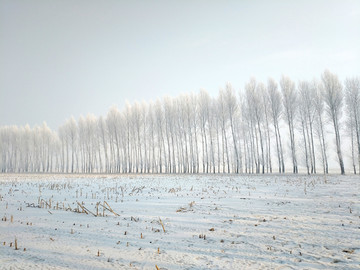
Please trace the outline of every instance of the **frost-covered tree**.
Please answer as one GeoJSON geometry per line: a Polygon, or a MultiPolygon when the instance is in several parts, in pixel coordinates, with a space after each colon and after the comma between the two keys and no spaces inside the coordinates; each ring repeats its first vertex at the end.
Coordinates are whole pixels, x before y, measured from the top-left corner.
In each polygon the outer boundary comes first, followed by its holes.
{"type": "Polygon", "coordinates": [[[289,132],[291,152],[291,156],[293,165],[293,173],[298,173],[298,168],[296,152],[295,135],[295,120],[298,107],[297,100],[297,95],[294,82],[289,78],[285,76],[281,77],[280,84],[282,92],[282,98],[284,110],[284,115],[288,126],[289,132]]]}
{"type": "Polygon", "coordinates": [[[356,153],[357,151],[358,167],[360,171],[360,77],[355,77],[353,78],[349,78],[345,80],[345,97],[348,120],[348,128],[351,141],[352,151],[352,164],[354,173],[356,174],[356,153]]]}
{"type": "Polygon", "coordinates": [[[257,89],[258,95],[260,95],[260,97],[263,109],[263,119],[262,123],[263,129],[265,148],[265,158],[266,172],[268,173],[272,173],[272,167],[271,146],[271,140],[269,124],[270,119],[270,106],[269,101],[268,99],[265,85],[263,83],[259,83],[257,89]]]}
{"type": "Polygon", "coordinates": [[[313,80],[312,85],[312,90],[311,92],[313,96],[313,102],[315,113],[314,121],[315,127],[315,132],[317,135],[320,147],[320,149],[322,160],[323,170],[324,174],[328,173],[329,166],[328,165],[327,148],[327,144],[325,136],[326,133],[325,128],[326,127],[324,118],[325,106],[323,96],[323,88],[322,84],[321,84],[315,80],[313,80]]]}
{"type": "Polygon", "coordinates": [[[341,174],[345,174],[344,164],[341,147],[340,126],[340,120],[342,112],[343,101],[343,97],[342,86],[337,76],[326,69],[322,75],[323,91],[323,95],[324,101],[326,105],[326,111],[329,118],[333,125],[335,134],[336,144],[336,148],[341,174]]]}
{"type": "Polygon", "coordinates": [[[76,120],[72,117],[68,119],[62,127],[62,132],[63,132],[62,136],[66,137],[64,138],[63,138],[66,144],[66,148],[67,156],[66,158],[67,162],[67,172],[69,172],[74,173],[75,171],[76,162],[75,158],[77,151],[78,132],[76,120]],[[71,151],[71,155],[70,157],[70,153],[71,151]],[[71,156],[71,161],[70,159],[71,156]]]}
{"type": "Polygon", "coordinates": [[[67,120],[54,132],[45,123],[39,126],[8,126],[0,127],[0,172],[7,172],[122,173],[239,173],[272,173],[272,158],[276,157],[280,174],[285,172],[285,163],[283,141],[289,141],[294,174],[298,172],[297,149],[299,142],[304,153],[304,164],[309,173],[316,173],[316,164],[322,164],[324,173],[328,173],[328,153],[333,146],[327,142],[327,135],[330,124],[334,127],[337,151],[342,174],[344,170],[341,148],[340,127],[346,123],[346,137],[351,144],[351,150],[345,153],[345,158],[351,158],[354,174],[360,169],[359,78],[353,78],[345,80],[345,109],[346,117],[341,118],[343,98],[342,86],[337,77],[325,70],[321,83],[302,81],[296,86],[288,77],[282,77],[280,81],[281,92],[273,79],[269,79],[266,86],[252,77],[243,90],[237,96],[231,84],[226,84],[225,88],[220,90],[218,96],[212,97],[204,89],[196,94],[183,94],[177,97],[165,97],[154,102],[126,103],[122,110],[112,107],[104,118],[89,114],[76,120],[72,117],[67,120]],[[302,140],[297,143],[295,136],[302,140]],[[284,133],[286,127],[289,133],[284,133]]]}
{"type": "Polygon", "coordinates": [[[269,103],[269,107],[271,118],[273,124],[275,136],[278,162],[279,173],[284,173],[285,171],[285,166],[283,152],[281,135],[279,125],[281,119],[282,111],[281,93],[278,90],[278,86],[274,79],[271,78],[268,80],[267,89],[269,103]]]}
{"type": "Polygon", "coordinates": [[[223,173],[228,172],[226,173],[230,173],[230,162],[229,148],[227,131],[228,131],[229,120],[229,116],[227,112],[227,106],[225,97],[225,93],[223,89],[220,89],[217,101],[217,110],[221,129],[222,141],[222,160],[223,162],[222,167],[223,169],[223,173]]]}
{"type": "Polygon", "coordinates": [[[235,92],[230,83],[227,83],[227,84],[224,91],[219,93],[223,94],[223,98],[225,105],[225,109],[228,115],[228,116],[233,144],[235,156],[235,173],[239,173],[242,172],[242,158],[241,149],[238,143],[238,136],[235,131],[236,129],[235,125],[239,117],[238,112],[238,103],[235,92]]]}
{"type": "Polygon", "coordinates": [[[209,158],[210,154],[209,153],[209,147],[208,142],[209,140],[208,135],[209,135],[207,131],[209,125],[210,109],[211,103],[211,99],[207,91],[201,89],[198,95],[198,109],[199,107],[198,113],[201,138],[202,168],[202,172],[207,173],[209,172],[209,167],[210,163],[209,158]]]}
{"type": "Polygon", "coordinates": [[[98,119],[97,127],[98,126],[99,141],[103,149],[104,157],[105,159],[104,170],[102,170],[102,172],[109,173],[110,171],[109,165],[108,146],[108,132],[106,128],[106,123],[103,117],[101,115],[98,119]]]}
{"type": "Polygon", "coordinates": [[[316,161],[314,145],[313,126],[315,114],[314,97],[314,93],[310,83],[306,81],[300,81],[298,85],[299,103],[299,114],[298,114],[301,125],[301,131],[303,139],[305,156],[305,162],[307,169],[308,174],[312,173],[316,173],[316,161]]]}

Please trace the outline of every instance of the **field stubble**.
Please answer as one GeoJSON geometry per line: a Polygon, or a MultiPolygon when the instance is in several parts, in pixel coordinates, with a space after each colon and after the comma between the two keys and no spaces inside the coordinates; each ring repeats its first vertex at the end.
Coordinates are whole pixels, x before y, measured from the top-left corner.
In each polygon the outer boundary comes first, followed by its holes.
{"type": "Polygon", "coordinates": [[[233,269],[256,268],[288,269],[303,268],[335,268],[358,269],[360,265],[360,178],[356,176],[247,175],[36,175],[0,175],[0,269],[147,269],[233,269]]]}

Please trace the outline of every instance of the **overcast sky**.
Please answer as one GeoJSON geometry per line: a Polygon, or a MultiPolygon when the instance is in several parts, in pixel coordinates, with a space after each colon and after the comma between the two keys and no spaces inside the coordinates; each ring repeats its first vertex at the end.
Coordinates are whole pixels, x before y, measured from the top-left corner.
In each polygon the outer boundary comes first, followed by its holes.
{"type": "Polygon", "coordinates": [[[340,79],[360,75],[360,1],[313,1],[208,1],[185,0],[179,1],[82,1],[0,0],[0,125],[23,125],[27,123],[32,126],[46,121],[50,127],[55,129],[72,115],[76,118],[85,114],[105,115],[112,104],[122,108],[126,100],[154,100],[165,95],[176,96],[182,93],[206,89],[214,97],[220,88],[230,81],[236,90],[242,89],[251,76],[265,82],[269,76],[279,80],[283,73],[295,80],[316,78],[327,68],[339,75],[340,79]]]}

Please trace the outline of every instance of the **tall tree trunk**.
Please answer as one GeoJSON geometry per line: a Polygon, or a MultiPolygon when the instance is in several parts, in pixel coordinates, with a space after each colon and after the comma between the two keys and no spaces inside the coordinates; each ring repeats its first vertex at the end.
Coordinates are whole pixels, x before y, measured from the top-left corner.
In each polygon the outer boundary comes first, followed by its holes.
{"type": "Polygon", "coordinates": [[[337,154],[339,162],[341,174],[344,175],[345,173],[344,164],[341,149],[341,142],[338,123],[337,118],[333,117],[333,121],[335,132],[336,140],[336,144],[337,154]]]}

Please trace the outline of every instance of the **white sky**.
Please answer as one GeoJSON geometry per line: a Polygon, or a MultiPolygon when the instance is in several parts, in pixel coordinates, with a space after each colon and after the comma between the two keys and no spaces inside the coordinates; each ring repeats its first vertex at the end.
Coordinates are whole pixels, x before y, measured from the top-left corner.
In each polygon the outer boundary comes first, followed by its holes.
{"type": "Polygon", "coordinates": [[[219,88],[230,82],[239,91],[252,75],[265,82],[270,75],[278,81],[283,73],[294,80],[318,78],[325,68],[339,75],[340,79],[360,75],[360,1],[304,1],[208,1],[185,0],[181,1],[127,1],[23,0],[0,0],[0,125],[40,124],[45,120],[54,130],[72,115],[76,118],[85,114],[105,115],[112,105],[123,106],[127,98],[130,102],[160,98],[165,95],[176,96],[181,93],[195,91],[204,88],[213,96],[217,95],[219,88]]]}

